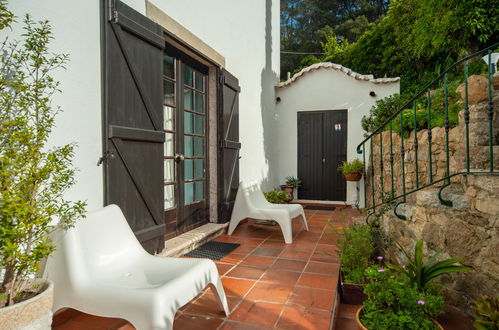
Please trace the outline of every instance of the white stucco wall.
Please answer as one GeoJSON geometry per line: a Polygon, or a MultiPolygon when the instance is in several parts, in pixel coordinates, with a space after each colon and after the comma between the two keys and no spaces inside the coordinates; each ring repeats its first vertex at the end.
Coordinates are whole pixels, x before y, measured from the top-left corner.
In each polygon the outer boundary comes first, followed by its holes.
{"type": "MultiPolygon", "coordinates": [[[[266,117],[272,117],[275,110],[274,104],[275,94],[273,87],[279,76],[280,58],[279,50],[280,36],[280,4],[278,0],[151,0],[150,2],[186,28],[224,57],[226,68],[239,79],[241,90],[239,102],[240,115],[239,120],[241,148],[240,173],[241,180],[256,180],[262,182],[265,188],[271,187],[277,184],[276,169],[270,162],[274,154],[271,148],[274,128],[269,126],[273,124],[273,120],[265,120],[266,117]]],[[[141,12],[141,1],[127,0],[125,2],[141,12]]]]}
{"type": "MultiPolygon", "coordinates": [[[[103,188],[102,167],[96,167],[97,161],[102,154],[101,121],[101,80],[99,0],[78,1],[52,0],[9,0],[8,8],[18,17],[17,22],[22,22],[22,16],[29,12],[34,20],[49,20],[53,30],[54,40],[51,41],[51,51],[55,53],[64,53],[69,55],[69,62],[66,66],[66,70],[59,70],[53,76],[61,82],[60,88],[63,93],[54,95],[53,104],[60,106],[63,111],[57,118],[55,130],[51,134],[49,145],[62,145],[72,142],[78,142],[74,163],[79,170],[76,185],[67,193],[66,198],[74,200],[87,200],[89,211],[103,206],[103,188]]],[[[13,39],[20,38],[22,24],[18,23],[13,26],[13,31],[3,30],[1,34],[2,39],[7,36],[13,39]]]]}
{"type": "MultiPolygon", "coordinates": [[[[285,87],[276,88],[276,97],[280,97],[281,101],[277,103],[275,123],[278,123],[276,148],[279,152],[278,167],[279,171],[278,176],[279,181],[284,183],[285,177],[290,175],[297,176],[297,112],[302,111],[337,110],[348,110],[347,160],[350,161],[356,158],[362,159],[362,155],[357,154],[356,147],[363,139],[364,132],[361,127],[361,118],[368,114],[375,101],[395,93],[399,93],[399,82],[391,83],[377,84],[367,81],[357,80],[343,72],[327,68],[323,68],[305,73],[298,79],[285,87]],[[372,90],[376,93],[375,97],[368,95],[372,90]]],[[[356,199],[355,183],[347,182],[347,204],[353,204],[356,199]]],[[[360,199],[363,200],[363,185],[361,181],[360,199]]]]}

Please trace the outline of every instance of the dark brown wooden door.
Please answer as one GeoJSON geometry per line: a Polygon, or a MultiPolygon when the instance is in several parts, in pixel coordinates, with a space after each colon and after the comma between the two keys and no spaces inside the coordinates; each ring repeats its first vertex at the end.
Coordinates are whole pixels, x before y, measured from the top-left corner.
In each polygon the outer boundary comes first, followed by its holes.
{"type": "Polygon", "coordinates": [[[219,135],[218,172],[219,179],[218,204],[218,217],[220,222],[228,222],[230,219],[239,183],[239,153],[241,146],[239,139],[239,97],[240,89],[238,79],[227,71],[223,69],[219,71],[219,111],[218,131],[219,135]]]}
{"type": "Polygon", "coordinates": [[[163,250],[164,244],[165,224],[163,210],[163,144],[165,137],[163,130],[163,102],[162,63],[164,42],[161,27],[119,1],[103,1],[103,57],[104,87],[104,155],[102,159],[104,166],[105,190],[105,204],[118,204],[138,239],[148,252],[153,253],[163,250]]]}
{"type": "Polygon", "coordinates": [[[346,201],[346,183],[342,174],[337,171],[337,167],[346,160],[347,144],[347,110],[335,110],[333,111],[307,112],[298,112],[298,177],[302,180],[302,184],[298,191],[298,199],[313,200],[346,201]]]}
{"type": "Polygon", "coordinates": [[[163,59],[164,101],[164,122],[166,139],[164,151],[165,191],[165,217],[167,225],[167,239],[204,224],[209,221],[207,185],[208,179],[206,174],[208,161],[207,144],[208,119],[207,102],[207,80],[208,68],[194,61],[186,55],[167,45],[163,59]]]}

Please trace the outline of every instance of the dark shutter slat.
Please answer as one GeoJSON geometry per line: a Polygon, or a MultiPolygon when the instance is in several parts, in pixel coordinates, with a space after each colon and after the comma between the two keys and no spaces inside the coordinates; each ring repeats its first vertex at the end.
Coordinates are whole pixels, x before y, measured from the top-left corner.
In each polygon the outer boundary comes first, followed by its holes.
{"type": "Polygon", "coordinates": [[[165,136],[163,130],[163,94],[162,65],[163,31],[157,24],[126,5],[117,0],[104,1],[102,14],[103,32],[102,41],[104,78],[103,83],[105,148],[104,152],[105,204],[117,204],[122,210],[132,230],[145,249],[152,254],[159,252],[164,248],[166,225],[164,217],[164,193],[163,144],[165,136]]]}
{"type": "Polygon", "coordinates": [[[220,142],[219,159],[219,218],[221,222],[229,222],[239,184],[239,153],[241,146],[239,139],[239,101],[238,101],[240,89],[238,79],[225,70],[220,71],[219,101],[219,138],[220,142]]]}
{"type": "Polygon", "coordinates": [[[156,33],[149,30],[121,13],[118,13],[116,23],[120,25],[122,28],[140,38],[152,45],[162,50],[164,49],[165,42],[163,38],[156,33]]]}
{"type": "Polygon", "coordinates": [[[165,220],[162,217],[162,213],[158,214],[156,206],[151,203],[153,199],[150,195],[149,191],[145,185],[140,178],[140,171],[133,166],[128,160],[128,156],[125,150],[126,150],[122,140],[114,137],[111,141],[112,141],[119,155],[138,191],[143,200],[154,219],[156,225],[160,225],[165,220]]]}
{"type": "Polygon", "coordinates": [[[160,131],[155,131],[143,129],[134,128],[119,126],[111,125],[109,128],[109,138],[117,138],[137,141],[141,141],[154,142],[161,143],[165,141],[165,134],[160,131]]]}
{"type": "Polygon", "coordinates": [[[162,126],[157,114],[153,111],[153,107],[143,87],[142,80],[136,71],[134,64],[131,59],[131,57],[128,53],[127,47],[123,39],[121,27],[118,24],[112,23],[111,24],[112,29],[120,46],[120,49],[127,64],[129,70],[132,76],[138,92],[144,105],[146,111],[155,130],[159,129],[162,126]]]}

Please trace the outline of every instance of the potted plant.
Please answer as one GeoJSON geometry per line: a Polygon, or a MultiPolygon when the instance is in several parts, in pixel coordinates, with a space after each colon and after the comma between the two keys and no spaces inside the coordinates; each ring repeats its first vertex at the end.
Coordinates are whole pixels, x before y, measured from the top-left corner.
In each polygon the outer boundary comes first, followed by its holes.
{"type": "Polygon", "coordinates": [[[287,196],[285,192],[281,190],[274,189],[274,190],[266,192],[263,193],[268,202],[275,204],[282,204],[286,202],[287,200],[287,196]]]}
{"type": "MultiPolygon", "coordinates": [[[[361,226],[343,227],[341,231],[341,237],[336,241],[338,248],[338,252],[340,259],[340,297],[342,302],[348,304],[361,305],[367,296],[362,292],[365,281],[365,271],[371,264],[375,249],[375,245],[373,241],[371,229],[368,225],[361,226]]],[[[337,232],[337,230],[329,224],[333,231],[337,232]]]]}
{"type": "Polygon", "coordinates": [[[407,265],[400,267],[393,264],[387,263],[387,267],[407,276],[411,284],[416,285],[420,291],[424,291],[431,280],[445,274],[456,272],[469,271],[473,270],[473,268],[455,264],[462,262],[462,259],[456,258],[452,258],[440,261],[436,261],[438,257],[444,250],[437,251],[434,255],[430,257],[426,263],[423,260],[423,250],[424,240],[418,240],[415,245],[414,252],[414,258],[412,258],[402,246],[398,242],[394,241],[407,259],[407,265]]]}
{"type": "Polygon", "coordinates": [[[301,180],[293,176],[289,176],[287,177],[286,178],[286,184],[280,186],[281,190],[282,190],[286,193],[288,201],[290,201],[294,199],[294,190],[298,188],[301,184],[301,180]]]}
{"type": "Polygon", "coordinates": [[[478,330],[495,330],[499,329],[499,297],[483,296],[475,302],[474,307],[475,320],[473,326],[478,330]]]}
{"type": "Polygon", "coordinates": [[[443,307],[444,301],[437,289],[420,291],[416,285],[411,284],[404,275],[391,272],[378,266],[372,266],[366,270],[366,274],[368,281],[364,287],[364,293],[368,296],[363,306],[357,312],[357,320],[358,324],[361,329],[374,329],[378,330],[399,329],[444,329],[435,320],[437,316],[443,312],[443,307]]]}
{"type": "Polygon", "coordinates": [[[338,167],[338,171],[342,172],[347,182],[348,181],[358,181],[361,179],[364,169],[364,163],[358,159],[354,159],[353,161],[349,162],[345,161],[340,165],[338,167]]]}
{"type": "MultiPolygon", "coordinates": [[[[4,42],[0,54],[0,229],[0,267],[1,271],[0,294],[0,323],[4,329],[49,329],[52,321],[52,283],[36,277],[43,262],[54,250],[49,235],[52,228],[51,223],[56,219],[62,227],[71,226],[76,219],[83,216],[85,203],[80,201],[71,202],[64,200],[64,192],[74,184],[75,169],[71,166],[75,145],[69,144],[59,147],[49,146],[47,142],[54,125],[55,117],[60,109],[51,105],[51,96],[58,91],[59,84],[51,75],[52,71],[63,67],[68,56],[49,53],[48,46],[52,36],[50,25],[45,21],[36,23],[27,15],[24,20],[24,40],[20,42],[4,42]]],[[[5,1],[0,1],[0,29],[10,25],[4,19],[7,11],[5,1]]]]}

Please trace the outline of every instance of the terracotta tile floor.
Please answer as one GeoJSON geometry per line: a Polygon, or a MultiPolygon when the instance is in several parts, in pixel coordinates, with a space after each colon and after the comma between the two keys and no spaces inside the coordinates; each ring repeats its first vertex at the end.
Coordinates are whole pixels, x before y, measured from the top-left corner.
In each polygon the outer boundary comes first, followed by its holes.
{"type": "MultiPolygon", "coordinates": [[[[251,221],[239,225],[232,236],[222,235],[214,240],[238,243],[242,245],[221,260],[216,262],[225,289],[231,314],[227,319],[220,311],[211,290],[206,290],[178,311],[174,324],[174,329],[188,330],[193,329],[325,329],[329,329],[338,276],[338,259],[334,252],[335,235],[331,234],[326,222],[331,221],[336,228],[350,223],[351,217],[359,215],[359,211],[349,208],[337,207],[335,211],[306,210],[310,231],[304,231],[300,220],[293,223],[293,244],[284,244],[281,232],[278,226],[256,225],[251,221]]],[[[98,317],[70,310],[54,317],[53,329],[121,329],[134,329],[131,325],[124,320],[98,317]]]]}

